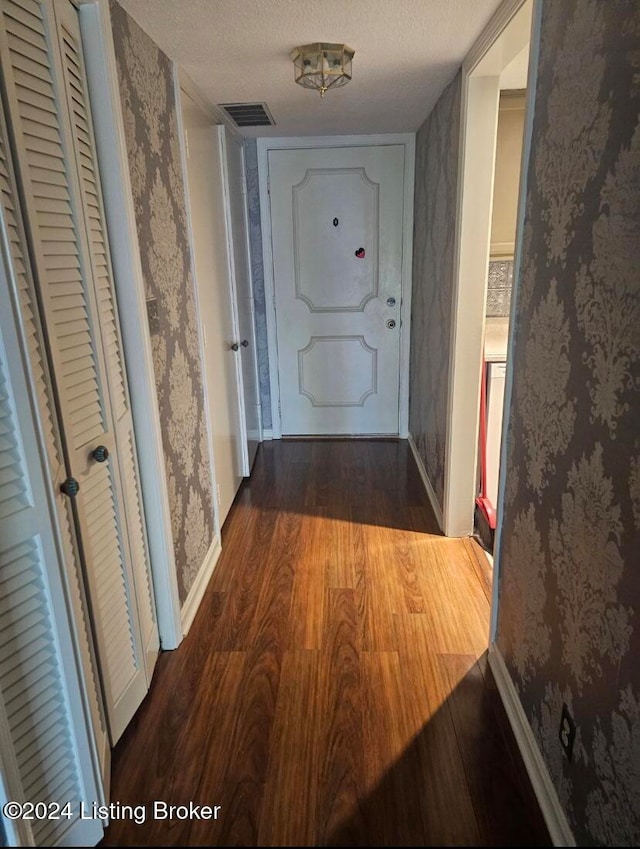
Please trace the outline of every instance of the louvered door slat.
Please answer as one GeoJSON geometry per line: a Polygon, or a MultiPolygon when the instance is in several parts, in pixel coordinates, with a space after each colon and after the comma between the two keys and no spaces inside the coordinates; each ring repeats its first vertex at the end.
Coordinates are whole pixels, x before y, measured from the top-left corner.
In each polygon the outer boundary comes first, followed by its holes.
{"type": "Polygon", "coordinates": [[[86,545],[90,549],[95,567],[93,598],[100,612],[101,628],[104,646],[102,656],[107,667],[111,698],[115,704],[122,698],[121,680],[117,673],[120,668],[127,669],[127,683],[138,670],[135,635],[132,629],[126,585],[126,576],[122,569],[116,570],[110,565],[116,562],[123,562],[123,552],[121,542],[110,531],[116,520],[116,510],[113,498],[113,491],[109,476],[109,461],[102,466],[96,467],[85,488],[84,499],[87,526],[86,545]],[[108,630],[112,621],[117,621],[118,633],[126,635],[126,640],[113,640],[108,630]],[[118,589],[105,595],[105,584],[111,584],[118,589]]]}
{"type": "MultiPolygon", "coordinates": [[[[40,662],[40,652],[46,648],[46,627],[37,608],[37,601],[32,597],[28,606],[33,617],[25,616],[24,619],[30,618],[36,622],[32,629],[36,632],[31,634],[29,643],[24,646],[23,656],[20,660],[16,653],[12,653],[11,658],[0,665],[0,672],[9,687],[21,673],[23,669],[37,666],[40,662]]],[[[27,605],[19,605],[17,613],[21,613],[27,605]]],[[[9,641],[5,646],[11,651],[12,647],[9,641]]]]}
{"type": "Polygon", "coordinates": [[[11,411],[8,386],[4,374],[0,373],[0,411],[3,441],[7,448],[3,451],[4,461],[4,467],[0,469],[0,516],[5,517],[12,515],[31,505],[32,503],[23,468],[21,447],[14,423],[14,419],[11,411]]]}
{"type": "Polygon", "coordinates": [[[105,355],[109,376],[109,383],[116,421],[128,412],[128,406],[113,291],[112,278],[105,248],[106,240],[103,223],[104,219],[96,174],[95,158],[91,132],[80,47],[78,38],[68,27],[65,21],[60,24],[60,42],[71,117],[74,130],[74,139],[77,146],[81,187],[89,226],[90,252],[94,270],[97,296],[101,306],[102,328],[107,340],[105,355]],[[99,273],[99,268],[106,273],[99,273]]]}
{"type": "Polygon", "coordinates": [[[14,190],[7,160],[4,125],[0,126],[0,189],[9,245],[21,303],[23,322],[25,327],[29,349],[29,359],[32,367],[50,464],[50,468],[54,469],[58,467],[60,461],[56,445],[57,441],[53,423],[53,411],[42,359],[42,344],[34,312],[31,287],[23,254],[23,237],[19,226],[14,199],[14,190]]]}
{"type": "Polygon", "coordinates": [[[7,4],[3,11],[7,20],[14,26],[17,21],[43,37],[45,32],[44,23],[36,3],[32,2],[21,3],[17,2],[15,3],[7,4]]]}
{"type": "MultiPolygon", "coordinates": [[[[4,0],[3,10],[13,74],[17,73],[20,87],[17,99],[24,154],[23,174],[31,193],[34,214],[31,222],[42,259],[42,270],[46,275],[45,304],[55,314],[56,287],[82,279],[77,231],[75,226],[71,188],[66,170],[64,146],[52,72],[52,63],[41,6],[35,2],[4,0]],[[16,19],[30,28],[28,42],[22,27],[14,25],[16,19]],[[41,228],[48,234],[51,227],[56,230],[55,241],[45,238],[41,228]]],[[[79,338],[73,340],[77,354],[87,359],[87,366],[93,369],[97,390],[93,398],[87,398],[87,414],[92,416],[95,425],[90,428],[73,428],[76,438],[72,447],[79,450],[78,437],[89,440],[97,437],[106,424],[104,414],[95,422],[96,411],[101,409],[99,370],[91,330],[87,324],[79,338]]],[[[58,348],[56,335],[61,329],[54,324],[48,328],[53,349],[58,348]]],[[[70,342],[67,338],[62,345],[67,354],[62,360],[68,361],[70,342]]],[[[63,373],[61,389],[63,398],[67,388],[63,373]]]]}
{"type": "Polygon", "coordinates": [[[136,579],[136,590],[139,600],[140,627],[145,645],[151,641],[151,636],[157,628],[152,588],[148,565],[149,560],[143,515],[141,509],[139,475],[132,434],[129,434],[126,442],[121,451],[121,461],[125,482],[125,492],[127,499],[127,511],[129,519],[129,528],[134,568],[136,579]]]}
{"type": "MultiPolygon", "coordinates": [[[[63,678],[49,606],[48,590],[44,582],[45,563],[36,521],[32,525],[33,536],[11,542],[14,526],[4,524],[0,559],[0,697],[14,747],[13,753],[26,799],[64,803],[61,793],[70,793],[72,798],[79,798],[81,794],[75,750],[64,691],[63,678]]],[[[22,483],[23,496],[29,494],[30,488],[23,449],[18,436],[15,407],[8,381],[4,355],[0,344],[0,409],[3,421],[10,421],[14,446],[10,452],[22,483]]],[[[73,824],[67,822],[43,823],[34,822],[31,826],[35,843],[57,842],[73,824]]],[[[22,497],[15,505],[22,511],[35,512],[32,499],[22,497]]],[[[6,449],[0,456],[5,459],[6,449]]]]}

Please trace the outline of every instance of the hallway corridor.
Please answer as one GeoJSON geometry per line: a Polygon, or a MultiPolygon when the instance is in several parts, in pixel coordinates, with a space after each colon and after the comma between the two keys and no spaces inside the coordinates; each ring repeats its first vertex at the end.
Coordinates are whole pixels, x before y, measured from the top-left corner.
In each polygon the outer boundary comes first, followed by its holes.
{"type": "Polygon", "coordinates": [[[161,655],[149,694],[113,753],[112,800],[131,805],[152,803],[221,805],[216,821],[112,821],[103,845],[263,845],[544,845],[549,840],[522,770],[511,756],[513,746],[487,664],[491,579],[471,540],[446,539],[439,534],[407,442],[394,440],[290,441],[262,443],[251,479],[243,483],[223,529],[223,552],[191,631],[178,650],[161,655]]]}

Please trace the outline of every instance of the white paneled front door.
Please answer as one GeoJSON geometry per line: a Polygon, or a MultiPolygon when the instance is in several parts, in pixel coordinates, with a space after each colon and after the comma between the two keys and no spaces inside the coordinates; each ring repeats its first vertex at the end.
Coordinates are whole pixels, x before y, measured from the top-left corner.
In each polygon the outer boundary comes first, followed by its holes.
{"type": "Polygon", "coordinates": [[[398,434],[399,425],[399,378],[405,146],[392,144],[380,146],[344,147],[269,151],[269,174],[282,434],[288,435],[373,434],[398,434]]]}

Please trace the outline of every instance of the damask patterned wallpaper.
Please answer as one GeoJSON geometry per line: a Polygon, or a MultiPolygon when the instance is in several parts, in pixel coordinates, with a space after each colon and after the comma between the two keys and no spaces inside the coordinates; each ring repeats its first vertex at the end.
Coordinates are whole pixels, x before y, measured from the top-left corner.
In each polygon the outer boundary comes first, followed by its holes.
{"type": "Polygon", "coordinates": [[[411,330],[409,430],[414,439],[439,502],[443,506],[444,486],[448,369],[454,276],[454,246],[459,138],[459,124],[461,77],[459,73],[444,91],[435,107],[417,133],[414,220],[413,286],[411,330]]]}
{"type": "Polygon", "coordinates": [[[268,352],[263,262],[257,152],[257,144],[255,139],[244,139],[247,188],[247,199],[249,214],[249,235],[254,298],[257,354],[260,396],[263,428],[271,430],[272,424],[268,352]]]}
{"type": "Polygon", "coordinates": [[[504,525],[500,549],[500,594],[498,642],[579,845],[636,845],[640,844],[640,447],[640,5],[626,0],[545,0],[526,206],[522,268],[516,290],[513,402],[508,437],[504,525]],[[573,762],[564,757],[558,737],[563,702],[577,723],[573,762]]]}
{"type": "Polygon", "coordinates": [[[112,0],[111,11],[113,32],[143,273],[147,297],[154,300],[158,319],[151,325],[154,366],[167,477],[180,600],[184,602],[203,562],[215,534],[211,478],[204,407],[199,341],[178,134],[176,106],[171,63],[137,24],[112,0]]]}

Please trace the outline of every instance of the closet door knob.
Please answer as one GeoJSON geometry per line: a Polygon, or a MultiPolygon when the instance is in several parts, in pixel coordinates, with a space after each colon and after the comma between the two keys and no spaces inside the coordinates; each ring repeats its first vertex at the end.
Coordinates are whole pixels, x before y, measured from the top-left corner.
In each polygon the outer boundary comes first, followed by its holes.
{"type": "Polygon", "coordinates": [[[96,447],[93,451],[91,455],[93,459],[97,462],[102,463],[106,461],[109,457],[109,453],[108,449],[104,446],[101,445],[96,447]]]}
{"type": "Polygon", "coordinates": [[[239,344],[236,342],[235,342],[230,346],[232,351],[237,352],[239,349],[239,344]]]}
{"type": "Polygon", "coordinates": [[[249,341],[246,339],[241,342],[242,347],[247,348],[249,345],[249,341]]]}
{"type": "Polygon", "coordinates": [[[60,489],[62,493],[70,497],[75,497],[79,491],[80,487],[79,483],[74,477],[69,477],[61,484],[60,489]]]}

